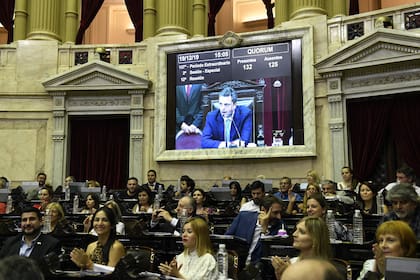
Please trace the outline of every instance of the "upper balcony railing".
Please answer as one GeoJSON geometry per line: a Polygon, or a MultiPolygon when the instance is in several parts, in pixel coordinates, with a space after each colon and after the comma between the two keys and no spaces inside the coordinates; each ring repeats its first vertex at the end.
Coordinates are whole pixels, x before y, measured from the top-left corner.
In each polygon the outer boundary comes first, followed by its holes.
{"type": "Polygon", "coordinates": [[[416,32],[420,32],[420,4],[412,4],[396,7],[388,8],[351,16],[341,17],[336,17],[328,20],[328,34],[329,50],[332,51],[340,47],[349,41],[353,40],[371,32],[378,28],[387,28],[410,31],[416,32]]]}

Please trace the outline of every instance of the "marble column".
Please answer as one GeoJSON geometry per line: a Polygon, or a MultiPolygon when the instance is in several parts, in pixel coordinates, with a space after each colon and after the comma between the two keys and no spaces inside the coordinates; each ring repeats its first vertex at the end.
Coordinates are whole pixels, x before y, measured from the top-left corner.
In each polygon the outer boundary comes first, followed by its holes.
{"type": "Polygon", "coordinates": [[[29,3],[29,31],[27,39],[48,40],[56,40],[60,41],[59,32],[60,22],[59,18],[60,14],[60,1],[52,0],[31,0],[29,3]]]}
{"type": "Polygon", "coordinates": [[[193,16],[192,35],[195,37],[204,37],[206,34],[207,21],[206,12],[206,5],[204,0],[193,0],[193,16]]]}
{"type": "Polygon", "coordinates": [[[290,18],[293,19],[298,19],[305,18],[313,16],[324,15],[326,14],[325,5],[325,1],[327,0],[294,0],[289,2],[290,6],[290,13],[291,11],[290,18]]]}
{"type": "Polygon", "coordinates": [[[138,178],[142,177],[143,152],[144,134],[144,119],[143,115],[144,111],[143,96],[145,94],[145,90],[133,90],[128,92],[128,94],[131,95],[130,123],[130,147],[129,172],[129,176],[133,176],[138,178]]]}
{"type": "Polygon", "coordinates": [[[52,134],[53,150],[53,159],[51,180],[54,187],[55,186],[62,185],[64,181],[65,171],[65,151],[66,145],[65,141],[66,127],[65,100],[66,92],[52,92],[51,95],[53,98],[53,130],[52,134]]]}
{"type": "Polygon", "coordinates": [[[329,122],[329,126],[331,138],[331,145],[333,169],[333,180],[338,181],[341,177],[341,167],[347,165],[348,159],[348,150],[347,148],[344,128],[345,122],[344,111],[345,113],[344,106],[343,94],[341,86],[341,73],[332,73],[327,80],[327,95],[329,106],[330,115],[329,122]]]}
{"type": "Polygon", "coordinates": [[[156,31],[157,12],[155,2],[155,0],[144,0],[144,16],[143,35],[143,39],[146,39],[155,35],[156,31]]]}
{"type": "Polygon", "coordinates": [[[329,17],[334,17],[345,16],[347,15],[346,0],[326,0],[326,9],[329,17]]]}
{"type": "Polygon", "coordinates": [[[158,26],[157,35],[168,35],[189,34],[187,27],[187,6],[188,0],[176,0],[178,1],[170,0],[158,0],[158,7],[157,11],[158,19],[158,26]]]}
{"type": "Polygon", "coordinates": [[[276,0],[275,3],[275,26],[277,26],[281,24],[283,22],[285,22],[289,20],[289,0],[276,0]]]}
{"type": "Polygon", "coordinates": [[[27,30],[27,20],[28,16],[27,5],[27,0],[16,0],[15,3],[15,18],[14,22],[15,26],[14,31],[14,41],[27,39],[26,38],[27,30]]]}
{"type": "Polygon", "coordinates": [[[78,29],[78,1],[76,0],[66,0],[66,4],[64,14],[65,12],[65,33],[64,42],[68,43],[69,42],[74,43],[75,41],[78,29]]]}

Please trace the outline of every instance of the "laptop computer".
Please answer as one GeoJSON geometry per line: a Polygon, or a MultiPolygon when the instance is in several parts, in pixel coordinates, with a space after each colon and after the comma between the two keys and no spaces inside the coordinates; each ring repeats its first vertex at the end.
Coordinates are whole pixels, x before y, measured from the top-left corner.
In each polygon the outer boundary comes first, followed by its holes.
{"type": "Polygon", "coordinates": [[[212,187],[210,190],[210,192],[217,201],[228,201],[232,200],[232,198],[230,192],[230,188],[228,187],[212,187]]]}
{"type": "Polygon", "coordinates": [[[272,180],[268,180],[264,179],[265,180],[259,180],[264,183],[265,193],[268,193],[272,191],[273,187],[273,182],[272,180]]]}
{"type": "Polygon", "coordinates": [[[36,181],[23,181],[20,185],[23,191],[27,196],[28,201],[29,200],[33,199],[37,199],[38,195],[39,187],[39,183],[36,181]]]}
{"type": "Polygon", "coordinates": [[[96,187],[94,188],[89,188],[85,186],[84,186],[80,188],[79,196],[80,194],[81,198],[86,199],[87,196],[92,193],[96,193],[99,197],[101,193],[101,188],[96,187]]]}
{"type": "Polygon", "coordinates": [[[386,257],[385,260],[385,279],[391,279],[416,280],[420,279],[420,258],[414,258],[392,257],[386,257]]]}

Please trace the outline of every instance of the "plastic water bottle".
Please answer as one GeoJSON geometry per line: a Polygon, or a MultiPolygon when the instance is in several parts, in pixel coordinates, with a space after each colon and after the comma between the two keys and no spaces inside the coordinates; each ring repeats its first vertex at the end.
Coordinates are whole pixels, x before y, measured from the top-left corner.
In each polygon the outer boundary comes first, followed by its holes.
{"type": "Polygon", "coordinates": [[[326,220],[328,228],[330,240],[330,242],[334,242],[337,238],[335,230],[335,217],[333,213],[333,210],[327,210],[327,215],[326,220]]]}
{"type": "Polygon", "coordinates": [[[8,195],[6,207],[6,214],[8,214],[12,212],[13,206],[13,200],[11,195],[8,195]]]}
{"type": "Polygon", "coordinates": [[[363,219],[361,213],[359,209],[356,209],[353,216],[353,243],[356,244],[363,244],[363,219]]]}
{"type": "Polygon", "coordinates": [[[106,191],[106,187],[105,184],[102,188],[101,194],[100,196],[100,200],[102,201],[106,201],[107,199],[106,191]]]}
{"type": "Polygon", "coordinates": [[[179,219],[180,225],[180,230],[181,234],[183,232],[183,228],[186,222],[188,217],[187,214],[187,209],[182,209],[180,215],[179,219]]]}
{"type": "Polygon", "coordinates": [[[50,209],[46,209],[45,211],[42,232],[46,234],[47,233],[51,232],[51,216],[50,209]]]}
{"type": "Polygon", "coordinates": [[[379,215],[383,215],[384,213],[383,214],[384,210],[383,212],[384,206],[384,198],[382,193],[378,193],[376,197],[377,210],[377,214],[379,215]]]}
{"type": "Polygon", "coordinates": [[[161,199],[159,194],[160,193],[156,194],[153,205],[153,210],[156,210],[160,209],[160,201],[161,199]]]}
{"type": "Polygon", "coordinates": [[[228,255],[227,253],[225,244],[219,244],[219,248],[217,254],[217,262],[219,274],[219,279],[228,279],[228,255]]]}
{"type": "Polygon", "coordinates": [[[73,214],[77,214],[79,211],[79,199],[78,195],[75,195],[73,201],[73,214]]]}

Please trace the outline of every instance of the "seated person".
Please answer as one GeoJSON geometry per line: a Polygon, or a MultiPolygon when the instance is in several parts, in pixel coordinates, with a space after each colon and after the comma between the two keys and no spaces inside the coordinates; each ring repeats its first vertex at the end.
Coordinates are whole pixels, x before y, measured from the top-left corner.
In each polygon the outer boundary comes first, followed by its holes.
{"type": "MultiPolygon", "coordinates": [[[[322,217],[325,221],[326,217],[327,207],[327,203],[324,197],[320,194],[314,193],[307,201],[307,216],[322,217]]],[[[353,237],[347,227],[338,221],[336,219],[334,226],[336,237],[337,240],[346,241],[352,241],[353,237]]]]}
{"type": "Polygon", "coordinates": [[[328,200],[338,200],[339,202],[343,202],[344,204],[353,205],[355,200],[351,197],[346,195],[347,194],[343,191],[337,191],[336,187],[336,183],[330,180],[325,180],[321,182],[321,186],[324,197],[328,200]]]}
{"type": "Polygon", "coordinates": [[[418,195],[414,188],[411,184],[402,183],[393,187],[387,194],[387,200],[392,201],[392,211],[391,211],[383,217],[382,222],[392,220],[401,220],[409,224],[411,228],[412,228],[418,239],[420,239],[420,204],[418,195]]]}
{"type": "Polygon", "coordinates": [[[195,181],[187,175],[182,175],[180,179],[180,186],[179,190],[175,192],[175,199],[178,199],[184,196],[190,196],[192,195],[192,191],[195,187],[195,181]]]}
{"type": "Polygon", "coordinates": [[[134,214],[143,213],[151,213],[153,212],[153,208],[154,196],[151,190],[147,187],[141,186],[138,190],[138,201],[134,206],[132,210],[133,215],[134,214]]]}
{"type": "Polygon", "coordinates": [[[220,109],[212,111],[207,114],[202,136],[202,148],[224,148],[246,146],[251,141],[252,131],[252,111],[244,106],[237,106],[237,93],[232,87],[225,87],[219,94],[219,103],[220,109]]]}
{"type": "Polygon", "coordinates": [[[371,183],[373,182],[366,182],[368,181],[360,183],[356,199],[356,206],[363,214],[368,215],[377,214],[377,207],[376,199],[377,191],[376,187],[371,183]]]}
{"type": "Polygon", "coordinates": [[[61,252],[61,247],[58,239],[51,236],[41,233],[42,221],[42,216],[39,209],[32,207],[22,209],[21,220],[21,226],[22,232],[7,239],[1,248],[0,253],[0,259],[9,256],[16,255],[25,256],[35,260],[40,264],[43,260],[44,256],[53,252],[57,254],[57,257],[61,252]]]}
{"type": "Polygon", "coordinates": [[[46,209],[48,212],[51,218],[51,230],[50,234],[54,236],[61,236],[67,234],[71,234],[75,231],[72,225],[66,220],[63,208],[62,207],[58,202],[53,202],[49,204],[48,205],[46,209]]]}
{"type": "Polygon", "coordinates": [[[192,196],[195,201],[196,205],[196,215],[198,215],[202,217],[208,222],[208,216],[211,212],[212,211],[211,208],[207,207],[205,207],[206,199],[206,194],[203,189],[197,188],[195,189],[194,190],[192,196]]]}
{"type": "Polygon", "coordinates": [[[172,217],[170,213],[166,210],[162,208],[158,209],[153,212],[150,226],[151,226],[150,231],[161,232],[167,232],[177,234],[179,235],[181,232],[181,225],[180,218],[184,210],[188,219],[189,218],[195,215],[196,208],[195,204],[195,200],[190,196],[183,196],[178,202],[177,208],[175,210],[177,217],[172,217]]]}
{"type": "Polygon", "coordinates": [[[417,242],[416,237],[412,229],[404,221],[387,221],[379,226],[376,232],[376,241],[378,242],[373,245],[374,259],[366,260],[363,265],[363,268],[357,280],[370,279],[380,279],[384,277],[385,262],[384,258],[392,256],[393,257],[416,257],[416,250],[417,242]]]}
{"type": "Polygon", "coordinates": [[[260,260],[262,252],[262,246],[260,242],[260,236],[277,235],[279,229],[286,227],[281,219],[281,213],[283,209],[282,202],[276,197],[270,195],[264,197],[261,202],[261,207],[260,212],[252,211],[241,211],[235,218],[225,234],[240,237],[246,240],[250,247],[247,259],[247,263],[255,263],[260,260]]]}
{"type": "Polygon", "coordinates": [[[302,197],[298,194],[292,191],[293,186],[290,178],[288,177],[284,177],[280,179],[279,188],[279,192],[275,193],[274,196],[275,196],[283,201],[288,201],[288,204],[286,212],[288,214],[296,214],[298,211],[298,207],[295,203],[297,200],[297,202],[301,202],[302,201],[302,197]]]}
{"type": "Polygon", "coordinates": [[[164,192],[164,185],[156,181],[157,175],[156,171],[152,169],[147,172],[147,178],[148,182],[142,185],[148,187],[154,192],[158,192],[160,187],[164,192]]]}
{"type": "MultiPolygon", "coordinates": [[[[114,213],[116,220],[116,234],[121,235],[125,235],[125,224],[121,221],[122,219],[122,214],[119,206],[115,201],[111,200],[110,200],[105,203],[104,207],[110,208],[114,213]]],[[[97,235],[97,233],[94,228],[93,225],[93,215],[89,215],[84,221],[84,232],[88,232],[93,235],[97,235]]]]}
{"type": "Polygon", "coordinates": [[[127,181],[126,188],[127,189],[118,193],[118,199],[137,199],[138,195],[139,187],[138,183],[138,179],[135,177],[130,177],[127,181]]]}
{"type": "Polygon", "coordinates": [[[85,203],[85,207],[82,209],[80,213],[85,214],[93,214],[97,211],[96,210],[100,208],[100,200],[99,196],[95,193],[89,193],[86,197],[85,203]]]}
{"type": "Polygon", "coordinates": [[[276,279],[283,279],[282,275],[286,268],[306,259],[317,258],[323,260],[327,260],[332,256],[327,225],[321,217],[305,217],[297,223],[295,232],[293,234],[293,247],[300,251],[299,256],[289,259],[283,259],[277,256],[272,257],[272,264],[275,270],[276,279]]]}
{"type": "Polygon", "coordinates": [[[45,186],[40,189],[39,194],[40,203],[35,204],[32,206],[40,210],[41,212],[45,210],[48,204],[51,203],[51,202],[53,198],[53,191],[51,187],[45,186]]]}
{"type": "Polygon", "coordinates": [[[343,181],[337,183],[337,190],[345,190],[352,191],[358,193],[360,184],[357,179],[354,178],[353,171],[350,167],[346,166],[345,166],[341,168],[341,173],[343,181]]]}
{"type": "Polygon", "coordinates": [[[189,219],[188,219],[183,228],[182,240],[184,248],[183,252],[175,257],[169,264],[167,262],[159,264],[159,269],[162,274],[176,277],[178,279],[200,279],[215,280],[219,279],[219,274],[216,260],[213,255],[213,245],[211,242],[208,229],[208,225],[201,217],[194,217],[189,219]]]}
{"type": "Polygon", "coordinates": [[[116,228],[117,220],[113,210],[107,207],[101,207],[93,216],[93,227],[98,236],[98,240],[89,244],[86,250],[79,248],[74,248],[70,254],[71,259],[76,265],[82,269],[94,270],[99,271],[101,265],[110,267],[110,272],[116,266],[119,261],[125,254],[125,249],[121,242],[117,240],[116,233],[116,228]]]}
{"type": "Polygon", "coordinates": [[[246,198],[242,196],[242,191],[240,183],[237,181],[232,181],[229,183],[229,187],[232,201],[232,206],[234,210],[235,213],[238,213],[241,206],[245,203],[246,203],[246,198]]]}
{"type": "Polygon", "coordinates": [[[240,211],[252,211],[259,212],[260,210],[260,204],[265,194],[264,189],[265,191],[265,188],[264,183],[258,180],[256,180],[250,185],[250,189],[252,200],[242,204],[240,211]]]}

